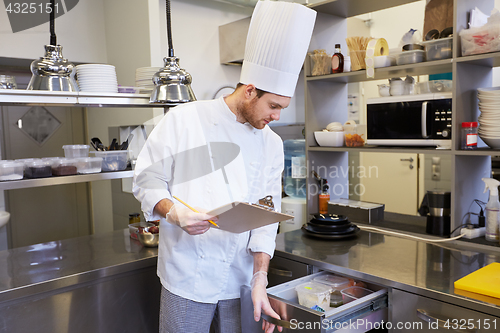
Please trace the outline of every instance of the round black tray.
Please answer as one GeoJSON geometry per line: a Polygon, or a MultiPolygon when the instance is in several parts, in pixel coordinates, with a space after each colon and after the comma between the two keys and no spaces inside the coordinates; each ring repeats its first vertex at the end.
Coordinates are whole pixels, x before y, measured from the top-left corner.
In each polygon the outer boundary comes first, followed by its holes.
{"type": "Polygon", "coordinates": [[[352,232],[339,234],[319,233],[308,230],[306,225],[303,225],[301,229],[304,234],[311,237],[323,239],[334,240],[346,239],[352,237],[356,236],[359,232],[360,231],[359,227],[355,226],[355,228],[352,232]]]}

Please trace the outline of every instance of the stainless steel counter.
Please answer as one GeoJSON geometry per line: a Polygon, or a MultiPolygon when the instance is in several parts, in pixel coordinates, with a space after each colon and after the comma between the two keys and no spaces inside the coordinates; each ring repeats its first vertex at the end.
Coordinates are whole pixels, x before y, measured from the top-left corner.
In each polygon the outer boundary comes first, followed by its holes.
{"type": "Polygon", "coordinates": [[[8,250],[0,251],[0,313],[2,313],[1,328],[9,332],[101,332],[105,331],[120,332],[157,332],[158,328],[159,296],[160,284],[156,274],[157,248],[145,248],[137,241],[130,239],[127,229],[113,232],[45,243],[8,250]]]}
{"type": "Polygon", "coordinates": [[[322,269],[353,277],[373,283],[402,290],[478,311],[495,316],[500,317],[500,307],[490,302],[463,296],[454,292],[454,281],[492,262],[500,262],[500,251],[494,247],[479,246],[459,241],[433,244],[415,240],[376,233],[361,231],[357,238],[345,240],[332,240],[314,239],[303,235],[300,230],[290,232],[278,235],[275,255],[312,265],[322,269]]]}

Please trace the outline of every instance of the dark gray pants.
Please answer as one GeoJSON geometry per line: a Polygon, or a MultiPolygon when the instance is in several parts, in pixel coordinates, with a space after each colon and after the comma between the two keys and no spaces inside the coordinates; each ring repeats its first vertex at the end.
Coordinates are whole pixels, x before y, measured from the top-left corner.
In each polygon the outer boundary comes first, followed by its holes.
{"type": "Polygon", "coordinates": [[[209,333],[212,322],[213,320],[213,327],[217,333],[241,333],[241,318],[240,299],[222,300],[216,304],[208,303],[201,303],[186,299],[173,294],[162,286],[160,309],[160,333],[209,333]]]}

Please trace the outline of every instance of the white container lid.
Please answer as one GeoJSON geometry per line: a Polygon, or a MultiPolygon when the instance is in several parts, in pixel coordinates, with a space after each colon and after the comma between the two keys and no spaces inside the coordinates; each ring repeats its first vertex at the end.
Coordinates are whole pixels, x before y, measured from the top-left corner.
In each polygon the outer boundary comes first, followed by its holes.
{"type": "Polygon", "coordinates": [[[347,288],[349,284],[349,279],[338,276],[332,275],[333,274],[329,274],[325,275],[319,276],[313,279],[315,280],[313,281],[328,285],[337,289],[340,288],[347,288]]]}
{"type": "Polygon", "coordinates": [[[47,166],[51,166],[53,164],[49,161],[44,161],[40,159],[40,160],[29,161],[24,163],[26,167],[35,167],[35,168],[47,166]]]}
{"type": "Polygon", "coordinates": [[[111,150],[107,151],[93,151],[89,153],[93,153],[97,155],[107,155],[120,154],[124,154],[128,153],[129,150],[111,150]]]}
{"type": "Polygon", "coordinates": [[[101,161],[102,163],[102,157],[80,157],[82,158],[77,158],[73,159],[74,161],[79,162],[88,162],[101,161]]]}
{"type": "Polygon", "coordinates": [[[299,293],[303,293],[321,295],[325,294],[330,293],[331,289],[328,285],[320,283],[312,282],[308,282],[303,284],[302,284],[295,287],[295,290],[299,293]]]}
{"type": "Polygon", "coordinates": [[[51,161],[53,167],[57,166],[66,165],[73,165],[77,162],[77,158],[58,158],[51,161]]]}
{"type": "Polygon", "coordinates": [[[20,161],[8,160],[0,160],[0,166],[17,167],[19,167],[24,166],[24,162],[20,161]]]}
{"type": "Polygon", "coordinates": [[[62,148],[65,149],[87,149],[91,147],[88,145],[63,145],[62,148]]]}

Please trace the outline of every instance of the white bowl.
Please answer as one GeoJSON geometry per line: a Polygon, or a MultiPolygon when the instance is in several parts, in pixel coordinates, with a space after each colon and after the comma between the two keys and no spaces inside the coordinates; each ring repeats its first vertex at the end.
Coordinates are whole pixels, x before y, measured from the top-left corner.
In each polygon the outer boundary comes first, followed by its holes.
{"type": "Polygon", "coordinates": [[[335,147],[342,147],[344,144],[344,132],[342,131],[335,132],[319,131],[315,131],[314,134],[315,138],[317,142],[320,146],[335,147]]]}
{"type": "Polygon", "coordinates": [[[491,148],[500,148],[500,137],[496,138],[491,138],[480,135],[478,136],[491,148]]]}
{"type": "Polygon", "coordinates": [[[8,222],[10,218],[10,212],[0,211],[0,228],[4,226],[8,222]]]}

